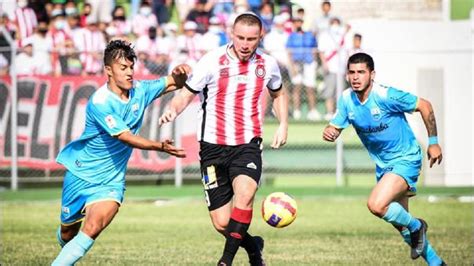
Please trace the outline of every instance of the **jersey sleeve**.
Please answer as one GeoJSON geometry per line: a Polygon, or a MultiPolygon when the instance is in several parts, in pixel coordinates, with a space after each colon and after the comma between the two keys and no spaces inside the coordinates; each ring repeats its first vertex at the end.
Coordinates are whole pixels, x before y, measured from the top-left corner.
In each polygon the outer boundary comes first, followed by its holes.
{"type": "Polygon", "coordinates": [[[167,85],[166,82],[166,77],[162,77],[162,78],[154,80],[144,80],[140,81],[135,85],[135,89],[144,91],[144,95],[146,104],[147,107],[150,104],[157,98],[165,91],[167,85]]]}
{"type": "Polygon", "coordinates": [[[102,129],[112,136],[116,136],[120,134],[125,131],[129,131],[129,128],[123,120],[111,107],[106,104],[95,104],[92,102],[90,102],[87,108],[88,116],[102,129]]]}
{"type": "Polygon", "coordinates": [[[270,75],[270,79],[267,85],[268,89],[272,91],[277,91],[281,89],[282,87],[282,81],[280,69],[276,60],[272,57],[271,56],[269,61],[270,75]]]}
{"type": "Polygon", "coordinates": [[[395,112],[407,112],[411,113],[417,108],[418,100],[417,96],[408,92],[397,89],[390,87],[387,91],[387,96],[385,99],[384,103],[388,110],[395,112]]]}
{"type": "Polygon", "coordinates": [[[346,106],[344,102],[344,95],[341,95],[338,100],[337,103],[337,107],[335,113],[333,117],[330,121],[330,125],[331,125],[339,129],[343,129],[347,127],[348,127],[349,123],[348,114],[346,106]]]}
{"type": "Polygon", "coordinates": [[[206,86],[209,82],[210,78],[209,77],[210,70],[214,65],[210,59],[213,57],[208,54],[203,57],[197,63],[193,68],[192,74],[191,72],[186,83],[187,84],[186,88],[195,93],[201,92],[206,86]]]}

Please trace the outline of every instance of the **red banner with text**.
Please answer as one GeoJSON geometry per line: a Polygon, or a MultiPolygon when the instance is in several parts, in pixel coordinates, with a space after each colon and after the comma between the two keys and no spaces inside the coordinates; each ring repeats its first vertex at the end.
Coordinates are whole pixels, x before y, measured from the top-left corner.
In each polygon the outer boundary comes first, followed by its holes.
{"type": "MultiPolygon", "coordinates": [[[[18,77],[17,87],[18,107],[17,125],[18,157],[19,168],[44,169],[54,170],[63,168],[54,161],[58,153],[67,143],[79,137],[84,128],[86,103],[92,93],[106,81],[104,77],[80,77],[76,76],[64,77],[38,76],[18,77]]],[[[0,167],[5,168],[11,167],[11,82],[9,78],[2,77],[0,84],[0,167]]],[[[146,138],[157,140],[168,138],[174,139],[176,124],[170,124],[160,127],[157,120],[173,95],[169,94],[161,97],[148,107],[139,135],[146,138]]],[[[175,157],[162,152],[134,149],[128,165],[128,169],[141,169],[156,172],[173,169],[175,165],[175,157]]],[[[183,166],[198,163],[198,143],[195,136],[196,112],[185,112],[180,117],[185,129],[189,129],[181,132],[180,146],[186,150],[187,157],[182,160],[183,166]],[[194,124],[186,125],[186,121],[194,124]]],[[[145,79],[154,77],[142,77],[145,79]]]]}

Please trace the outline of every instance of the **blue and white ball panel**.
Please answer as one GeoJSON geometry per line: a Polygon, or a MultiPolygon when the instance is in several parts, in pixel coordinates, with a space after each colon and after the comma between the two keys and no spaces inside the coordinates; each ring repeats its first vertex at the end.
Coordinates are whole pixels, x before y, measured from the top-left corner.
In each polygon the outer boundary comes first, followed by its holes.
{"type": "Polygon", "coordinates": [[[62,224],[66,225],[73,224],[82,220],[85,215],[85,207],[93,203],[101,201],[114,201],[121,205],[123,199],[125,188],[125,183],[97,184],[90,183],[74,175],[69,171],[67,171],[64,178],[62,195],[61,214],[60,216],[62,224]]]}

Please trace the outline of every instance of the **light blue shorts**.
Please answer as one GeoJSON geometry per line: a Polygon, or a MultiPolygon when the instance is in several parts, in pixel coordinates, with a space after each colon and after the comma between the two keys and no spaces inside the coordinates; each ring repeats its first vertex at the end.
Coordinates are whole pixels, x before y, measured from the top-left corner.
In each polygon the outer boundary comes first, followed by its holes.
{"type": "Polygon", "coordinates": [[[86,206],[99,201],[115,201],[120,205],[122,204],[125,188],[125,183],[100,184],[96,184],[88,182],[76,176],[69,171],[66,171],[64,178],[62,194],[61,213],[60,217],[62,225],[70,225],[82,221],[85,215],[85,210],[86,206]]]}
{"type": "Polygon", "coordinates": [[[376,167],[376,181],[379,182],[383,176],[387,173],[393,173],[400,176],[404,178],[409,187],[408,190],[408,196],[412,196],[416,195],[417,190],[416,185],[421,169],[422,163],[421,159],[416,161],[401,161],[395,162],[391,165],[384,168],[376,167]]]}

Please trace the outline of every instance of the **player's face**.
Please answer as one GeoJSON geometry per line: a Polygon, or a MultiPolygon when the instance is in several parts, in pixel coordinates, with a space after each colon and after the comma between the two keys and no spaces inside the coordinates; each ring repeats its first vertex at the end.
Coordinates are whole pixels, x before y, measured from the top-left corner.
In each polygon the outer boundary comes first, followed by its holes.
{"type": "Polygon", "coordinates": [[[375,71],[370,71],[366,63],[358,63],[354,64],[350,64],[348,69],[347,78],[354,92],[363,92],[367,90],[372,84],[372,81],[375,76],[375,71]]]}
{"type": "Polygon", "coordinates": [[[238,59],[242,61],[248,61],[253,54],[257,48],[261,38],[261,28],[257,25],[249,25],[241,23],[238,23],[234,25],[232,36],[233,46],[234,52],[238,59]]]}
{"type": "Polygon", "coordinates": [[[133,84],[134,66],[134,62],[128,60],[122,57],[117,59],[113,62],[111,66],[106,66],[105,69],[111,83],[115,85],[122,90],[128,90],[132,88],[133,84]]]}

